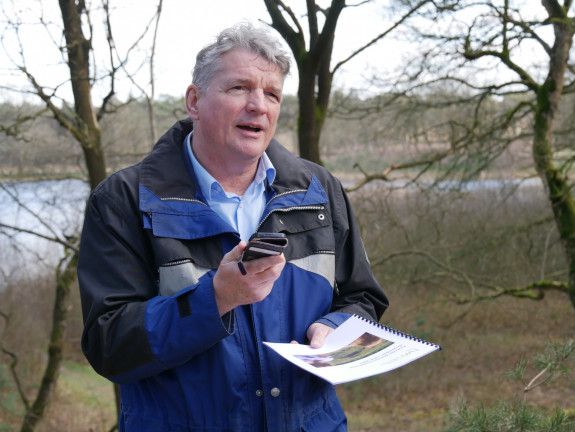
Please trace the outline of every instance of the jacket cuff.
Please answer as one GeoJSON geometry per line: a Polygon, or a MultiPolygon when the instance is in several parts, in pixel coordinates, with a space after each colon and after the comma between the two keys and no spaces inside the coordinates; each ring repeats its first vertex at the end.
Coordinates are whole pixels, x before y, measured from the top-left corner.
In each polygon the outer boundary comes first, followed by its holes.
{"type": "Polygon", "coordinates": [[[349,318],[352,316],[348,313],[338,312],[332,312],[314,322],[323,324],[335,329],[349,318]]]}

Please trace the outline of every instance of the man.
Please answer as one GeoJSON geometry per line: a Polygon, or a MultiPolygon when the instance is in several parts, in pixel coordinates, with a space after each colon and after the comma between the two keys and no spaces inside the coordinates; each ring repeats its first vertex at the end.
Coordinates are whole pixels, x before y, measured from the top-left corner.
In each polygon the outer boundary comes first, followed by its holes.
{"type": "Polygon", "coordinates": [[[332,385],[294,366],[263,345],[262,341],[308,343],[319,348],[329,332],[353,313],[377,321],[387,306],[387,299],[371,273],[351,208],[339,182],[321,167],[295,157],[273,139],[280,108],[284,78],[289,72],[289,60],[276,39],[246,23],[221,32],[216,41],[199,52],[191,84],[186,93],[186,106],[190,119],[174,124],[142,162],[112,175],[94,190],[87,207],[78,270],[85,325],[82,344],[85,355],[98,373],[121,385],[122,403],[119,431],[346,431],[346,419],[332,385]],[[245,262],[241,273],[237,260],[255,230],[286,234],[289,242],[284,254],[245,262]]]}

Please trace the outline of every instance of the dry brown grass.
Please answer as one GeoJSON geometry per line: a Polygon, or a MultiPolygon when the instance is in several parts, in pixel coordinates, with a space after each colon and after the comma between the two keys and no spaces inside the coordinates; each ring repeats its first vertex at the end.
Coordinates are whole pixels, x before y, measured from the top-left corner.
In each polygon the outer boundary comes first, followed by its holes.
{"type": "MultiPolygon", "coordinates": [[[[414,316],[425,315],[425,337],[441,345],[443,349],[404,367],[386,374],[338,386],[337,389],[349,418],[349,432],[432,432],[442,430],[447,412],[462,397],[473,405],[481,403],[489,404],[499,399],[517,399],[520,395],[522,386],[505,378],[504,374],[523,357],[529,358],[551,341],[562,342],[575,334],[575,312],[565,297],[558,293],[549,295],[541,302],[513,299],[506,299],[477,305],[462,319],[452,325],[453,319],[464,311],[466,307],[447,304],[426,304],[430,297],[421,292],[394,292],[391,286],[388,290],[392,303],[382,322],[416,334],[423,331],[414,320],[414,316]]],[[[115,420],[112,384],[94,374],[84,361],[67,362],[62,369],[56,396],[37,432],[101,432],[109,430],[115,420]]],[[[528,401],[540,408],[573,408],[575,403],[574,381],[559,381],[528,394],[528,401]]],[[[16,431],[20,420],[3,409],[0,416],[0,431],[16,431]]]]}
{"type": "MultiPolygon", "coordinates": [[[[461,399],[473,406],[480,404],[488,406],[500,400],[517,401],[522,395],[522,384],[504,377],[523,358],[531,359],[551,342],[563,344],[575,336],[575,310],[565,293],[550,292],[540,301],[503,297],[496,300],[457,305],[450,298],[492,293],[490,285],[501,287],[522,286],[542,278],[561,279],[565,266],[561,245],[556,236],[552,219],[542,223],[549,211],[541,189],[510,190],[505,200],[499,191],[482,191],[471,194],[435,194],[426,192],[416,196],[401,190],[393,193],[378,188],[352,197],[355,201],[364,239],[378,277],[390,298],[390,307],[383,317],[383,323],[439,344],[444,348],[396,371],[337,387],[350,421],[350,432],[432,432],[442,430],[446,423],[446,414],[461,399]],[[427,252],[436,262],[411,253],[387,260],[381,258],[400,251],[427,252]]],[[[542,409],[575,409],[575,380],[560,379],[527,394],[527,402],[542,409]]],[[[538,372],[532,364],[529,370],[532,377],[538,372]]]]}
{"type": "MultiPolygon", "coordinates": [[[[522,384],[506,379],[505,374],[522,358],[530,358],[541,351],[549,342],[564,343],[575,335],[575,313],[566,296],[556,293],[539,302],[509,298],[477,305],[462,319],[451,325],[455,316],[462,312],[464,307],[447,304],[425,307],[427,322],[426,327],[432,329],[427,339],[440,344],[443,349],[395,371],[354,383],[338,386],[338,391],[350,420],[349,430],[357,432],[429,432],[442,430],[447,412],[461,398],[473,405],[481,403],[488,405],[500,399],[516,400],[521,396],[522,384]]],[[[527,401],[535,406],[550,410],[556,408],[573,409],[575,405],[574,381],[558,380],[527,395],[527,401]]],[[[386,313],[382,322],[391,322],[400,329],[414,330],[413,311],[419,309],[425,301],[425,296],[414,296],[410,293],[391,292],[392,307],[386,313]]]]}
{"type": "MultiPolygon", "coordinates": [[[[66,360],[60,369],[60,378],[53,398],[48,407],[44,420],[40,422],[36,430],[40,432],[108,432],[115,422],[115,404],[112,384],[95,373],[83,358],[79,348],[79,341],[81,329],[81,318],[77,288],[73,293],[69,307],[70,311],[67,328],[66,360]]],[[[46,364],[47,356],[47,344],[50,328],[50,316],[54,294],[53,278],[48,276],[42,279],[27,281],[21,281],[1,295],[1,311],[9,316],[9,322],[7,326],[5,320],[0,320],[0,336],[3,347],[16,355],[18,360],[16,369],[24,392],[31,404],[35,395],[46,364]]],[[[24,409],[9,368],[12,358],[0,352],[0,432],[10,432],[20,430],[24,409]]]]}
{"type": "MultiPolygon", "coordinates": [[[[382,322],[440,344],[444,349],[390,373],[336,387],[349,417],[349,432],[429,432],[442,430],[447,412],[461,397],[473,405],[481,403],[488,405],[500,399],[515,400],[521,396],[521,384],[506,379],[505,374],[522,358],[529,358],[538,353],[550,342],[562,343],[575,335],[575,311],[565,296],[559,293],[551,293],[542,301],[503,298],[492,302],[480,303],[471,308],[438,301],[432,289],[395,290],[391,285],[387,290],[392,305],[384,316],[382,322]]],[[[51,432],[106,431],[114,421],[113,395],[111,384],[94,374],[83,361],[82,368],[73,362],[64,366],[57,395],[39,432],[51,432]]],[[[539,388],[528,395],[528,401],[535,406],[546,409],[575,407],[574,381],[558,380],[551,385],[539,388]]]]}
{"type": "Polygon", "coordinates": [[[67,363],[62,369],[58,387],[55,398],[49,408],[44,420],[38,428],[37,432],[108,432],[116,421],[116,416],[113,387],[110,382],[95,374],[89,365],[83,363],[67,363]]]}
{"type": "MultiPolygon", "coordinates": [[[[433,278],[435,269],[428,261],[406,256],[404,261],[394,260],[376,265],[376,272],[390,299],[392,305],[382,318],[383,323],[439,344],[443,349],[395,371],[382,375],[338,386],[337,390],[348,415],[350,432],[434,432],[443,430],[448,410],[461,398],[474,406],[481,403],[488,405],[501,399],[515,400],[521,396],[521,385],[504,377],[521,358],[530,358],[541,351],[550,342],[564,343],[575,335],[575,310],[564,293],[551,292],[541,301],[506,298],[470,305],[457,305],[445,300],[450,293],[470,294],[467,286],[443,283],[449,280],[433,278]]],[[[371,189],[359,212],[364,239],[373,263],[389,253],[409,248],[429,251],[434,256],[475,277],[505,285],[518,285],[532,281],[545,269],[545,275],[557,275],[565,266],[556,238],[550,236],[552,225],[530,225],[544,216],[544,204],[531,205],[529,200],[510,201],[508,206],[489,207],[493,197],[475,203],[441,200],[428,203],[415,199],[412,207],[404,192],[400,197],[377,197],[371,189]]],[[[107,432],[116,421],[112,385],[93,373],[79,352],[80,310],[76,291],[72,300],[68,336],[67,361],[62,369],[56,395],[38,432],[107,432]]],[[[45,343],[53,290],[50,277],[42,284],[36,282],[23,285],[2,298],[2,308],[11,310],[13,319],[7,333],[0,322],[0,333],[7,347],[21,354],[20,369],[27,393],[31,397],[45,361],[45,343]]],[[[18,431],[22,409],[8,372],[8,356],[0,356],[0,432],[18,431]]],[[[575,383],[571,380],[557,380],[552,384],[537,389],[527,395],[527,402],[542,409],[575,408],[575,383]]]]}

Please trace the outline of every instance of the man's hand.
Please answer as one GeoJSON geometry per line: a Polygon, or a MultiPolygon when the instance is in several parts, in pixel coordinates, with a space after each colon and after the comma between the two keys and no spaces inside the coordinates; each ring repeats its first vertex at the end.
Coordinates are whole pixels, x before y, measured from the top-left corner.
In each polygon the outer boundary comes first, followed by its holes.
{"type": "Polygon", "coordinates": [[[310,342],[310,346],[313,348],[319,348],[323,346],[325,339],[334,329],[330,327],[320,323],[313,323],[308,329],[306,333],[307,338],[310,342]]]}
{"type": "Polygon", "coordinates": [[[279,277],[285,265],[285,258],[283,254],[252,260],[243,264],[247,274],[242,276],[238,266],[237,260],[248,243],[240,242],[237,246],[224,256],[216,273],[213,282],[216,301],[221,316],[240,305],[255,303],[261,301],[270,293],[274,283],[279,277]]]}

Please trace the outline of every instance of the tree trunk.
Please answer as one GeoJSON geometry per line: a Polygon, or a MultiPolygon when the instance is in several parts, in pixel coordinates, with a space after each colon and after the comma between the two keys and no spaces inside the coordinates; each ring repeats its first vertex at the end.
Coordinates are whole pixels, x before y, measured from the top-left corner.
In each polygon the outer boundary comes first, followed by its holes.
{"type": "Polygon", "coordinates": [[[88,141],[94,142],[98,142],[98,144],[86,144],[82,143],[82,148],[87,169],[90,188],[92,191],[106,176],[106,167],[104,151],[100,143],[101,142],[100,131],[99,129],[93,129],[92,132],[94,137],[88,141]]]}
{"type": "Polygon", "coordinates": [[[322,165],[320,146],[321,133],[326,117],[330,98],[333,74],[330,70],[330,62],[333,45],[333,36],[328,43],[325,51],[317,58],[311,58],[311,54],[307,54],[309,58],[298,63],[299,72],[299,86],[298,90],[299,108],[298,136],[300,157],[307,159],[318,164],[322,165]]]}
{"type": "Polygon", "coordinates": [[[328,106],[333,74],[330,68],[335,32],[339,16],[346,4],[345,0],[332,0],[329,7],[322,9],[318,6],[315,0],[306,0],[309,35],[309,50],[307,50],[302,29],[291,10],[278,0],[264,0],[269,13],[272,19],[272,27],[278,31],[290,46],[299,70],[299,79],[298,96],[300,105],[299,110],[298,131],[299,149],[300,157],[307,159],[318,164],[322,164],[320,153],[320,137],[328,106]],[[287,22],[280,9],[280,5],[293,21],[297,23],[298,32],[287,22]],[[325,17],[323,29],[319,31],[318,15],[322,11],[325,17]]]}
{"type": "Polygon", "coordinates": [[[575,30],[575,23],[568,18],[562,11],[555,8],[556,3],[547,0],[543,0],[542,4],[547,9],[552,20],[555,36],[555,41],[550,53],[549,73],[544,84],[538,88],[534,124],[533,158],[537,172],[546,186],[548,195],[561,241],[565,249],[569,267],[568,276],[568,289],[570,300],[575,308],[575,202],[566,176],[555,165],[552,159],[553,151],[553,132],[555,117],[563,90],[567,64],[575,30]]]}
{"type": "Polygon", "coordinates": [[[52,329],[50,337],[48,352],[48,361],[38,393],[34,402],[26,413],[20,432],[33,432],[38,422],[42,417],[57,383],[61,364],[63,356],[64,334],[66,324],[68,300],[72,285],[75,279],[77,262],[78,257],[76,252],[72,252],[63,261],[58,269],[56,276],[56,291],[52,319],[52,329]]]}
{"type": "MultiPolygon", "coordinates": [[[[105,158],[101,142],[101,133],[91,96],[90,57],[91,43],[83,35],[81,20],[85,6],[82,0],[77,5],[75,0],[59,0],[63,20],[68,64],[75,105],[75,125],[66,125],[76,139],[81,145],[84,153],[91,190],[106,177],[105,158]]],[[[67,315],[67,305],[71,286],[76,276],[77,252],[73,252],[59,268],[56,277],[56,293],[52,319],[52,325],[48,353],[48,363],[35,401],[27,411],[20,432],[33,432],[37,424],[41,419],[56,386],[63,357],[63,338],[67,315]]]]}
{"type": "MultiPolygon", "coordinates": [[[[548,196],[562,243],[565,250],[569,267],[568,274],[568,291],[571,302],[575,308],[575,202],[568,181],[561,171],[557,169],[552,160],[552,137],[553,119],[550,115],[550,110],[546,109],[536,113],[535,124],[535,135],[533,145],[533,156],[536,169],[546,187],[548,196]]],[[[550,96],[545,86],[540,92],[540,96],[549,100],[550,96]]]]}
{"type": "Polygon", "coordinates": [[[83,0],[77,4],[75,0],[59,0],[63,20],[66,43],[67,57],[74,99],[76,118],[76,128],[75,135],[82,146],[85,157],[91,188],[93,188],[106,177],[106,169],[104,153],[102,148],[100,128],[92,101],[91,93],[92,85],[90,74],[90,58],[91,42],[85,38],[82,28],[82,16],[85,6],[83,0]]]}
{"type": "Polygon", "coordinates": [[[318,116],[315,92],[315,73],[307,74],[303,70],[299,75],[299,87],[298,91],[299,105],[298,134],[299,156],[316,163],[321,164],[320,147],[319,149],[320,131],[318,128],[319,123],[317,117],[318,116]]]}

